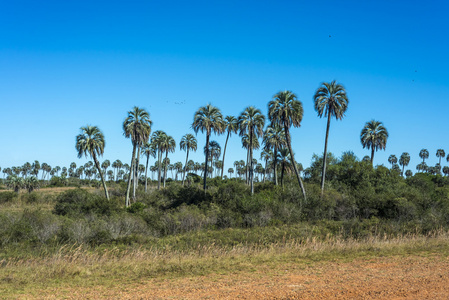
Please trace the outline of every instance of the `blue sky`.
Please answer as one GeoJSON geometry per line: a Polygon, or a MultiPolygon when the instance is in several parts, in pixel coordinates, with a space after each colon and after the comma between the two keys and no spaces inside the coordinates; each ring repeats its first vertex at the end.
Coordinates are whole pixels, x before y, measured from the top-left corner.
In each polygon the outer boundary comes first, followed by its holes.
{"type": "MultiPolygon", "coordinates": [[[[130,161],[132,143],[123,136],[121,125],[128,111],[135,105],[147,109],[153,122],[153,130],[163,130],[174,137],[178,145],[183,134],[192,133],[191,125],[195,111],[208,103],[219,107],[224,115],[238,115],[249,105],[257,106],[266,114],[267,104],[278,91],[288,89],[296,93],[304,105],[304,116],[301,128],[292,130],[292,140],[297,160],[305,166],[310,164],[313,153],[323,153],[326,120],[318,118],[313,106],[313,94],[322,82],[336,80],[345,86],[350,100],[346,117],[341,121],[332,120],[328,149],[339,157],[343,151],[352,150],[360,158],[371,153],[361,147],[359,134],[366,121],[375,119],[383,122],[390,134],[386,150],[375,153],[375,164],[387,164],[388,155],[409,152],[412,157],[409,168],[415,172],[420,148],[427,148],[431,154],[428,164],[436,164],[435,152],[439,147],[449,151],[446,129],[449,94],[448,24],[446,15],[449,5],[444,1],[282,1],[46,1],[18,1],[0,2],[0,94],[2,130],[0,137],[0,168],[18,166],[36,159],[54,166],[67,166],[73,161],[80,165],[88,160],[76,157],[75,139],[80,127],[87,124],[99,126],[106,138],[104,159],[130,161]]],[[[235,161],[246,157],[239,138],[234,135],[229,142],[226,159],[226,170],[235,161]]],[[[170,157],[172,162],[185,161],[185,152],[178,149],[170,157]]],[[[190,157],[201,162],[205,159],[201,150],[190,157]]],[[[206,135],[198,133],[199,148],[204,146],[206,135]]],[[[211,137],[224,147],[225,135],[211,137]]]]}

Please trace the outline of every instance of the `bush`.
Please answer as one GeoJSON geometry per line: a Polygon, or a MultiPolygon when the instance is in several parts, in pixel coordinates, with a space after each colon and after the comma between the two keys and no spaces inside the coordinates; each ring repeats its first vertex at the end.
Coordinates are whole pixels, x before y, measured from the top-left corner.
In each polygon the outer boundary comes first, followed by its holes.
{"type": "Polygon", "coordinates": [[[61,215],[74,216],[90,214],[107,215],[109,216],[120,211],[121,210],[117,201],[111,200],[109,201],[104,197],[90,193],[85,190],[79,189],[75,189],[73,190],[69,190],[60,194],[56,200],[56,204],[53,211],[54,214],[61,215]]]}
{"type": "Polygon", "coordinates": [[[11,202],[18,197],[18,194],[14,192],[0,192],[0,204],[11,202]]]}

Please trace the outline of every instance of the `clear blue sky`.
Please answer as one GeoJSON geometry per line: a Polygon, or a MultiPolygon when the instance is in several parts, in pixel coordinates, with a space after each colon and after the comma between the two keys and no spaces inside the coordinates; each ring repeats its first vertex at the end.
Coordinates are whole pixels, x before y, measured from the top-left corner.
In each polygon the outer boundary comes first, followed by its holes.
{"type": "MultiPolygon", "coordinates": [[[[332,121],[328,149],[339,157],[343,151],[352,150],[360,158],[371,153],[361,147],[359,134],[366,121],[375,119],[383,122],[390,134],[386,150],[375,153],[375,164],[386,164],[390,153],[398,156],[405,151],[411,154],[410,168],[415,172],[420,148],[427,148],[431,154],[428,164],[436,164],[435,152],[439,147],[449,152],[446,123],[449,104],[448,1],[204,1],[0,1],[0,95],[2,128],[0,138],[0,168],[18,166],[36,159],[54,166],[67,166],[73,161],[79,165],[88,161],[76,157],[75,139],[80,127],[87,124],[99,126],[106,138],[105,158],[130,163],[131,142],[122,135],[122,124],[128,110],[135,106],[147,108],[153,122],[153,130],[163,130],[174,137],[178,145],[183,134],[192,133],[191,125],[195,111],[208,103],[219,107],[224,115],[238,115],[249,105],[257,106],[266,114],[268,102],[277,91],[288,89],[296,93],[304,105],[304,116],[301,128],[291,130],[296,159],[307,167],[314,153],[323,153],[326,120],[318,118],[313,106],[312,96],[322,82],[336,80],[346,87],[350,102],[346,117],[341,121],[332,121]]],[[[235,135],[230,138],[225,170],[235,161],[246,157],[239,138],[235,135]]],[[[172,162],[185,161],[185,153],[178,148],[170,157],[172,162]]],[[[202,150],[190,156],[201,163],[204,159],[202,150]]],[[[205,135],[198,132],[199,150],[205,145],[205,135]]],[[[225,135],[211,137],[224,146],[225,135]]]]}

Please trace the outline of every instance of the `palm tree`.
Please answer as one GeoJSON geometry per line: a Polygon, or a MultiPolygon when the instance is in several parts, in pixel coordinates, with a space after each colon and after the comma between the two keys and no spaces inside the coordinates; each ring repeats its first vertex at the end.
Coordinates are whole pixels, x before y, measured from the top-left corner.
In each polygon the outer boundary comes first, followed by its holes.
{"type": "Polygon", "coordinates": [[[155,144],[147,142],[143,147],[142,154],[147,157],[146,158],[145,175],[145,187],[144,191],[147,192],[147,188],[148,176],[147,178],[148,168],[149,158],[150,156],[154,158],[156,157],[156,150],[157,152],[156,146],[155,144]]]}
{"type": "Polygon", "coordinates": [[[223,160],[223,166],[221,169],[221,178],[223,178],[224,168],[225,157],[228,140],[232,132],[236,134],[238,129],[238,119],[233,116],[227,116],[225,119],[225,123],[224,125],[227,132],[227,136],[225,144],[223,153],[223,157],[222,162],[223,160]]]}
{"type": "MultiPolygon", "coordinates": [[[[242,137],[241,142],[242,140],[242,147],[247,150],[247,155],[246,168],[244,163],[242,166],[242,169],[245,168],[246,184],[250,184],[249,171],[250,165],[251,167],[250,158],[250,139],[249,135],[245,133],[242,137]]],[[[253,151],[259,149],[260,145],[258,139],[253,139],[251,147],[253,151]]]]}
{"type": "Polygon", "coordinates": [[[420,171],[427,171],[428,169],[428,167],[426,163],[424,162],[420,163],[416,166],[416,168],[419,172],[420,171]]]}
{"type": "MultiPolygon", "coordinates": [[[[211,158],[211,160],[210,167],[212,171],[211,172],[210,177],[213,178],[214,163],[214,159],[217,160],[218,160],[220,155],[221,155],[221,147],[218,142],[214,141],[210,141],[209,148],[209,155],[211,158]]],[[[206,148],[204,151],[205,151],[206,154],[206,148]]]]}
{"type": "MultiPolygon", "coordinates": [[[[180,171],[181,173],[184,169],[182,163],[183,162],[176,162],[174,165],[174,169],[176,170],[175,181],[178,181],[178,175],[180,171]]],[[[187,162],[186,163],[187,165],[187,162]]]]}
{"type": "Polygon", "coordinates": [[[449,167],[448,166],[444,166],[442,170],[445,176],[449,175],[449,167]]]}
{"type": "Polygon", "coordinates": [[[189,150],[197,151],[197,141],[193,134],[187,134],[183,136],[180,143],[180,149],[182,150],[186,150],[186,162],[184,168],[182,181],[182,185],[184,186],[186,171],[186,170],[188,163],[189,150]]]}
{"type": "Polygon", "coordinates": [[[204,181],[203,186],[205,192],[206,190],[206,186],[207,170],[209,154],[209,143],[210,135],[213,131],[214,133],[219,134],[223,132],[223,117],[219,109],[215,107],[210,104],[199,108],[195,114],[192,126],[196,134],[199,131],[206,132],[206,143],[205,150],[206,148],[205,162],[204,177],[204,181]]]}
{"type": "Polygon", "coordinates": [[[37,160],[36,159],[32,165],[32,169],[31,174],[35,176],[37,178],[39,171],[41,167],[39,161],[37,160]]]}
{"type": "Polygon", "coordinates": [[[154,144],[156,148],[157,152],[157,156],[158,160],[157,159],[158,177],[158,190],[160,189],[161,183],[161,177],[162,157],[162,153],[165,151],[164,146],[164,142],[167,136],[165,132],[160,130],[153,132],[151,139],[151,144],[154,144]]]}
{"type": "MultiPolygon", "coordinates": [[[[110,161],[106,159],[101,165],[102,169],[103,169],[103,173],[105,174],[107,173],[107,169],[110,165],[110,161]]],[[[75,167],[76,169],[76,164],[75,167]]]]}
{"type": "Polygon", "coordinates": [[[442,149],[438,149],[436,153],[436,155],[439,159],[439,163],[441,167],[441,158],[444,158],[445,156],[445,151],[442,149]]]}
{"type": "Polygon", "coordinates": [[[302,104],[294,93],[290,91],[281,91],[274,95],[272,100],[268,103],[268,113],[271,123],[277,124],[284,127],[285,136],[287,145],[294,170],[305,201],[306,201],[306,192],[299,173],[291,145],[291,139],[289,130],[291,126],[296,127],[300,127],[303,115],[303,108],[302,104]]]}
{"type": "Polygon", "coordinates": [[[145,110],[135,106],[131,111],[128,111],[128,115],[123,124],[124,134],[126,138],[131,138],[131,140],[133,147],[130,170],[127,187],[125,204],[128,208],[129,204],[129,195],[132,176],[134,171],[133,198],[135,202],[135,192],[137,185],[137,169],[139,164],[140,148],[147,142],[148,142],[151,131],[152,122],[150,119],[149,113],[145,110]],[[137,155],[135,154],[137,149],[137,155]]]}
{"type": "Polygon", "coordinates": [[[393,154],[394,155],[390,155],[388,159],[388,161],[391,165],[391,168],[393,168],[393,165],[397,163],[398,161],[397,157],[393,154]]]}
{"type": "Polygon", "coordinates": [[[163,152],[164,150],[166,154],[165,158],[164,171],[164,178],[163,185],[164,189],[166,185],[167,169],[167,165],[169,162],[168,157],[168,153],[171,152],[171,153],[175,151],[176,145],[176,143],[173,137],[171,136],[165,135],[163,140],[162,141],[161,145],[163,152]]]}
{"type": "Polygon", "coordinates": [[[228,172],[230,176],[229,178],[232,178],[232,174],[234,173],[234,169],[232,168],[228,168],[228,172]]]}
{"type": "Polygon", "coordinates": [[[253,159],[253,147],[254,141],[263,136],[263,129],[265,122],[265,118],[261,111],[253,106],[249,106],[242,112],[238,119],[238,125],[240,132],[240,136],[247,134],[249,138],[249,164],[250,162],[249,171],[249,179],[251,187],[251,194],[254,194],[254,166],[252,161],[253,159]]]}
{"type": "Polygon", "coordinates": [[[116,182],[118,180],[118,176],[119,170],[123,167],[123,163],[118,159],[116,160],[112,163],[112,167],[115,169],[114,173],[115,171],[115,176],[116,180],[115,178],[116,182]]]}
{"type": "Polygon", "coordinates": [[[402,171],[401,175],[405,174],[404,173],[404,168],[409,165],[410,160],[410,156],[409,153],[405,152],[401,154],[399,161],[399,165],[403,166],[402,167],[402,171]]]}
{"type": "Polygon", "coordinates": [[[104,189],[106,198],[109,200],[108,189],[107,191],[106,183],[102,174],[100,165],[98,161],[97,156],[102,156],[104,152],[105,142],[104,135],[97,126],[90,126],[89,125],[80,128],[81,132],[76,138],[76,144],[75,146],[78,152],[78,158],[82,158],[83,154],[87,157],[89,155],[94,160],[95,166],[99,172],[100,176],[104,189]]]}
{"type": "Polygon", "coordinates": [[[39,189],[39,183],[38,179],[34,176],[32,176],[27,178],[24,180],[24,184],[25,188],[29,191],[27,192],[30,193],[36,189],[39,189]]]}
{"type": "Polygon", "coordinates": [[[422,160],[423,158],[423,163],[425,163],[425,158],[426,160],[429,156],[429,151],[426,149],[421,149],[419,153],[419,156],[422,160]]]}
{"type": "Polygon", "coordinates": [[[381,122],[372,120],[367,122],[361,132],[361,141],[363,148],[371,149],[371,158],[370,160],[372,166],[373,164],[374,152],[380,149],[385,150],[388,136],[388,132],[381,122]]]}
{"type": "Polygon", "coordinates": [[[274,179],[275,185],[278,185],[277,170],[277,164],[278,150],[283,147],[287,147],[286,142],[285,133],[282,127],[277,124],[270,124],[265,131],[263,139],[264,146],[264,150],[274,150],[271,152],[273,159],[274,179]]]}
{"type": "Polygon", "coordinates": [[[345,89],[340,83],[339,85],[335,80],[330,83],[323,82],[321,87],[318,88],[314,96],[314,107],[317,112],[319,117],[327,117],[327,123],[325,139],[324,152],[321,183],[321,194],[324,190],[324,186],[326,170],[327,149],[329,132],[330,124],[331,117],[335,117],[337,120],[341,120],[343,118],[348,106],[348,98],[345,89]]]}

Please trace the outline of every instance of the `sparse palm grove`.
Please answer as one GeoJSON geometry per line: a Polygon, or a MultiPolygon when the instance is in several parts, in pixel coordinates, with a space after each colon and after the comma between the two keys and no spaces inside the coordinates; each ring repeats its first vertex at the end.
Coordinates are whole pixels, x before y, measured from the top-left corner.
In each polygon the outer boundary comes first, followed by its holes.
{"type": "Polygon", "coordinates": [[[449,167],[441,165],[449,161],[444,149],[431,149],[436,155],[432,158],[424,147],[419,153],[392,153],[384,164],[374,164],[374,156],[377,150],[386,150],[389,136],[386,125],[376,120],[368,121],[362,128],[360,135],[361,147],[370,150],[371,155],[360,159],[351,151],[344,152],[339,158],[327,150],[331,119],[343,120],[348,108],[349,97],[341,84],[334,81],[324,83],[316,90],[313,101],[318,117],[325,117],[327,122],[324,143],[324,153],[313,155],[311,165],[305,169],[295,158],[295,154],[301,152],[302,148],[293,148],[292,141],[297,139],[291,128],[300,128],[304,113],[303,106],[296,94],[289,90],[277,92],[267,104],[268,113],[266,117],[260,108],[249,106],[243,109],[239,116],[223,116],[219,108],[209,103],[192,113],[191,132],[186,132],[179,141],[161,129],[155,130],[148,111],[135,106],[128,112],[122,124],[124,138],[130,138],[132,149],[129,165],[117,159],[100,161],[105,149],[107,139],[97,126],[83,126],[75,139],[76,155],[93,159],[84,164],[72,162],[66,166],[53,166],[37,160],[21,165],[0,168],[4,175],[0,186],[7,190],[0,192],[0,205],[21,201],[30,205],[45,203],[51,206],[51,211],[25,211],[16,219],[0,214],[4,225],[1,234],[0,244],[5,245],[29,240],[39,243],[67,243],[94,244],[116,242],[130,243],[199,230],[218,230],[226,228],[247,228],[291,225],[322,221],[323,232],[344,228],[346,234],[368,235],[375,224],[377,230],[406,232],[408,227],[423,232],[439,227],[448,227],[449,201],[449,167]],[[228,140],[239,140],[246,154],[233,162],[227,160],[228,140]],[[45,187],[79,187],[48,197],[36,191],[45,187]],[[188,156],[199,149],[205,160],[197,163],[188,156]],[[185,151],[185,161],[172,161],[174,151],[185,151]],[[29,232],[26,238],[15,233],[16,226],[24,226],[29,232]],[[224,145],[220,145],[212,136],[222,134],[226,137],[224,145]],[[415,174],[409,168],[411,161],[418,161],[415,174]],[[437,163],[429,165],[433,158],[437,163]],[[260,156],[254,153],[260,149],[260,156]]]}

